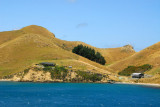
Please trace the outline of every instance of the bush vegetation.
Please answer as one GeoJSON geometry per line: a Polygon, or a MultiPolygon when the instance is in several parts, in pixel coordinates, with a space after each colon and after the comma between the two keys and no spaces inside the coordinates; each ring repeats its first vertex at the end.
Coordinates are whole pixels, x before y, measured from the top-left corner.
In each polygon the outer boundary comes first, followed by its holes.
{"type": "Polygon", "coordinates": [[[93,82],[100,81],[101,81],[103,77],[101,76],[103,75],[89,73],[88,72],[78,71],[77,70],[77,74],[82,77],[83,81],[84,80],[90,81],[89,80],[93,82]]]}
{"type": "Polygon", "coordinates": [[[23,76],[27,74],[29,72],[30,68],[28,68],[24,70],[24,72],[23,76]]]}
{"type": "Polygon", "coordinates": [[[106,61],[102,55],[98,52],[95,52],[95,50],[90,48],[86,46],[80,45],[79,45],[75,47],[74,48],[72,51],[72,52],[84,57],[96,62],[101,64],[104,65],[105,65],[106,61]]]}
{"type": "Polygon", "coordinates": [[[129,66],[122,71],[117,74],[124,76],[129,76],[133,73],[144,73],[144,72],[152,69],[152,66],[148,64],[144,64],[146,65],[138,66],[129,66]]]}
{"type": "Polygon", "coordinates": [[[54,78],[59,79],[65,79],[66,75],[67,77],[68,70],[62,66],[57,66],[53,67],[49,66],[45,66],[47,67],[43,68],[43,70],[51,73],[51,78],[54,79],[54,78]]]}

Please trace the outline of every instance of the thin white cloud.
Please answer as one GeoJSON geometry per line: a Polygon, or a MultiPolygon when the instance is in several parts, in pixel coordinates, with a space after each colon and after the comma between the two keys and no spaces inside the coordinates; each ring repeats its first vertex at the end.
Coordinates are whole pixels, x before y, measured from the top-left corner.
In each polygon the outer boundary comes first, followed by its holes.
{"type": "Polygon", "coordinates": [[[88,23],[81,23],[77,25],[76,28],[78,28],[87,27],[88,25],[88,23]]]}

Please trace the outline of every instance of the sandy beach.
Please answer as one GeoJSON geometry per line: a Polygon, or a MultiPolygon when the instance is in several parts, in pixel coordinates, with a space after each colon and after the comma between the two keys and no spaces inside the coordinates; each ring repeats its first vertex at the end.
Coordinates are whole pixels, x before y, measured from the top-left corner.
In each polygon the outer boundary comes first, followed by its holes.
{"type": "Polygon", "coordinates": [[[123,82],[117,82],[114,84],[125,84],[138,85],[151,86],[156,87],[160,87],[160,84],[147,83],[135,83],[123,82]]]}
{"type": "Polygon", "coordinates": [[[0,83],[2,81],[10,81],[12,80],[4,79],[0,79],[0,83]]]}

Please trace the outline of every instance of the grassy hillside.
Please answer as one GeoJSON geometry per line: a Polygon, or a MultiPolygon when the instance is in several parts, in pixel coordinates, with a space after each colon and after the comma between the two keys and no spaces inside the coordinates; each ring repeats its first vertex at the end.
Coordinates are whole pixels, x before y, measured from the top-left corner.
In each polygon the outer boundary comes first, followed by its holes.
{"type": "Polygon", "coordinates": [[[55,38],[54,41],[55,44],[64,49],[70,51],[72,51],[73,48],[80,44],[85,45],[83,46],[87,46],[94,49],[102,54],[105,58],[107,64],[111,64],[115,62],[123,59],[128,57],[129,56],[130,56],[136,53],[133,48],[129,45],[123,46],[125,47],[113,48],[97,48],[87,44],[83,42],[77,41],[69,41],[61,40],[57,38],[55,38]]]}
{"type": "Polygon", "coordinates": [[[0,45],[4,43],[14,39],[26,33],[20,30],[15,30],[17,31],[10,31],[0,32],[0,45]]]}
{"type": "Polygon", "coordinates": [[[126,58],[126,59],[119,61],[109,66],[110,69],[113,69],[113,71],[117,71],[118,72],[129,66],[140,66],[146,64],[154,65],[153,66],[154,68],[159,67],[160,67],[160,42],[159,42],[155,44],[135,54],[131,56],[126,58]]]}
{"type": "Polygon", "coordinates": [[[94,47],[85,43],[77,41],[69,41],[61,40],[55,37],[55,35],[46,29],[40,26],[32,25],[23,28],[19,30],[12,31],[0,32],[0,78],[6,75],[8,75],[23,71],[25,69],[37,63],[44,62],[54,62],[59,65],[68,66],[73,66],[73,69],[75,69],[87,71],[104,74],[111,74],[109,77],[114,78],[116,74],[114,73],[117,73],[121,71],[125,68],[129,66],[140,66],[145,64],[149,64],[153,66],[152,70],[146,72],[146,74],[154,76],[151,78],[138,80],[141,82],[148,82],[152,81],[154,83],[160,83],[160,78],[159,80],[160,74],[160,42],[157,43],[141,51],[136,53],[131,45],[127,45],[123,47],[115,48],[109,48],[103,49],[94,47]],[[108,66],[103,66],[97,63],[80,56],[73,53],[72,54],[72,49],[79,44],[92,48],[101,53],[105,58],[107,62],[106,65],[108,66]]]}
{"type": "Polygon", "coordinates": [[[35,62],[43,60],[64,59],[68,59],[71,58],[76,59],[79,57],[75,55],[70,55],[73,53],[64,50],[60,48],[51,41],[51,40],[44,37],[40,35],[34,34],[25,34],[11,41],[4,44],[0,45],[0,57],[1,55],[0,62],[1,74],[6,74],[14,72],[18,72],[24,68],[35,62]],[[7,71],[9,72],[6,72],[7,71]]]}
{"type": "Polygon", "coordinates": [[[111,48],[101,49],[99,48],[98,50],[101,54],[102,52],[102,54],[105,58],[106,62],[107,60],[107,64],[110,64],[108,65],[115,63],[117,61],[119,61],[132,55],[136,53],[133,48],[129,45],[125,45],[127,46],[116,48],[111,48]]]}
{"type": "Polygon", "coordinates": [[[44,28],[39,26],[32,25],[21,29],[21,30],[14,31],[2,32],[0,34],[0,76],[8,75],[23,71],[23,70],[32,65],[41,62],[46,61],[51,62],[55,62],[58,64],[68,65],[69,64],[73,65],[73,68],[78,69],[83,69],[88,68],[86,69],[93,71],[91,72],[96,72],[109,73],[110,69],[107,68],[99,64],[77,55],[68,50],[61,47],[61,44],[68,44],[68,47],[74,45],[72,44],[76,44],[76,45],[82,42],[69,42],[60,40],[56,38],[55,38],[54,34],[50,32],[44,28]]]}

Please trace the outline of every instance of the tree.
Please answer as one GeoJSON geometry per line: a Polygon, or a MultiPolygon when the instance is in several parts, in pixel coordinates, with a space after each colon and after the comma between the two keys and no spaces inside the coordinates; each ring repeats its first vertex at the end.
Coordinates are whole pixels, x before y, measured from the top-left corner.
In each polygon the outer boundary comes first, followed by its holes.
{"type": "Polygon", "coordinates": [[[106,61],[102,55],[98,52],[95,52],[95,50],[90,48],[86,46],[81,45],[77,45],[79,46],[74,47],[72,51],[72,52],[84,57],[96,62],[101,64],[104,65],[105,65],[106,61]]]}

